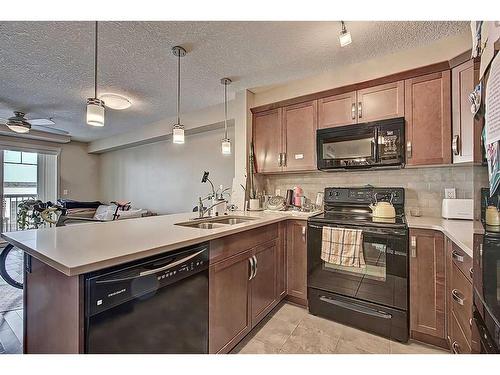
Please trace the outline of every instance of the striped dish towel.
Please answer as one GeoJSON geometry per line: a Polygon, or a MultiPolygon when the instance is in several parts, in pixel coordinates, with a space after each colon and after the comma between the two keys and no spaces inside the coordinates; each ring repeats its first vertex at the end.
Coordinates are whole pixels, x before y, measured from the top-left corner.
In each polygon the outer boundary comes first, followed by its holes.
{"type": "Polygon", "coordinates": [[[365,262],[362,247],[362,230],[330,227],[324,226],[322,230],[322,240],[321,259],[326,262],[337,265],[361,268],[365,268],[365,262]]]}

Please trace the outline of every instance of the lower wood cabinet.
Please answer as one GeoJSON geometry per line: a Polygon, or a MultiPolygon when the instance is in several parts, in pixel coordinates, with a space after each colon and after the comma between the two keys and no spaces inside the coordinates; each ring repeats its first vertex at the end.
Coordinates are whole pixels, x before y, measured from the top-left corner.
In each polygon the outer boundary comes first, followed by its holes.
{"type": "MultiPolygon", "coordinates": [[[[284,268],[285,250],[282,236],[269,240],[266,236],[261,236],[253,230],[233,236],[233,241],[230,236],[225,241],[214,240],[214,249],[219,250],[215,256],[216,261],[209,266],[209,353],[227,353],[256,325],[273,309],[284,296],[286,268],[284,268]],[[223,253],[225,248],[232,249],[230,253],[234,254],[234,241],[240,244],[252,244],[252,247],[245,249],[234,255],[221,259],[218,254],[223,253]],[[255,244],[260,239],[261,244],[255,244]]],[[[275,232],[277,236],[283,231],[267,227],[259,228],[262,234],[275,232]]]]}
{"type": "Polygon", "coordinates": [[[249,280],[251,270],[250,261],[252,254],[251,249],[210,266],[209,271],[209,353],[227,352],[243,338],[251,329],[252,324],[250,306],[251,288],[249,280]]]}
{"type": "Polygon", "coordinates": [[[410,229],[410,334],[412,338],[443,347],[447,347],[446,334],[446,301],[445,270],[445,257],[444,238],[443,233],[431,230],[410,229]]]}
{"type": "Polygon", "coordinates": [[[307,223],[304,221],[289,221],[287,229],[287,275],[287,298],[293,302],[307,306],[307,223]]]}

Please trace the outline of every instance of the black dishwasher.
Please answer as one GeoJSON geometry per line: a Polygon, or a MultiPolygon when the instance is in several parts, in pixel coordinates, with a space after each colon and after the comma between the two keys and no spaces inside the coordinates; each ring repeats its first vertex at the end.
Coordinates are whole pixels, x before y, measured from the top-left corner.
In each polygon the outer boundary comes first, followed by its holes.
{"type": "Polygon", "coordinates": [[[208,243],[199,245],[90,274],[85,276],[85,353],[137,353],[141,354],[154,353],[208,353],[208,243]]]}

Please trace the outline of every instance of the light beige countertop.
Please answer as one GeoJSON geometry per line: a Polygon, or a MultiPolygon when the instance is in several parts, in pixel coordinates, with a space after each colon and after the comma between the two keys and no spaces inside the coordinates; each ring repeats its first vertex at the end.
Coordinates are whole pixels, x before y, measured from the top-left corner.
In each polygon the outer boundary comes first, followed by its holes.
{"type": "Polygon", "coordinates": [[[90,272],[207,241],[266,225],[290,219],[299,220],[304,220],[317,213],[283,212],[233,212],[238,216],[249,216],[257,219],[238,224],[211,229],[202,229],[179,226],[174,224],[196,218],[198,213],[185,213],[150,217],[109,222],[76,224],[62,227],[2,233],[3,238],[48,265],[69,276],[90,272]]]}
{"type": "Polygon", "coordinates": [[[474,222],[467,220],[450,220],[437,217],[415,217],[408,215],[407,218],[408,227],[418,229],[430,229],[440,231],[456,244],[472,258],[473,256],[473,244],[474,222]]]}

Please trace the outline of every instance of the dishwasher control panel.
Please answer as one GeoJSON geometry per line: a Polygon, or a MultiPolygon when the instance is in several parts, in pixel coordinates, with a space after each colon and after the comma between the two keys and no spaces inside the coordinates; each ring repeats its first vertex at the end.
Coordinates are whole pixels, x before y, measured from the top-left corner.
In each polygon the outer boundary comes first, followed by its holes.
{"type": "Polygon", "coordinates": [[[137,298],[147,298],[161,288],[168,286],[193,275],[206,270],[208,278],[209,252],[208,244],[203,244],[195,247],[133,263],[119,268],[115,267],[108,272],[104,271],[97,274],[93,274],[85,278],[86,298],[86,315],[91,316],[97,314],[130,300],[137,298]]]}

